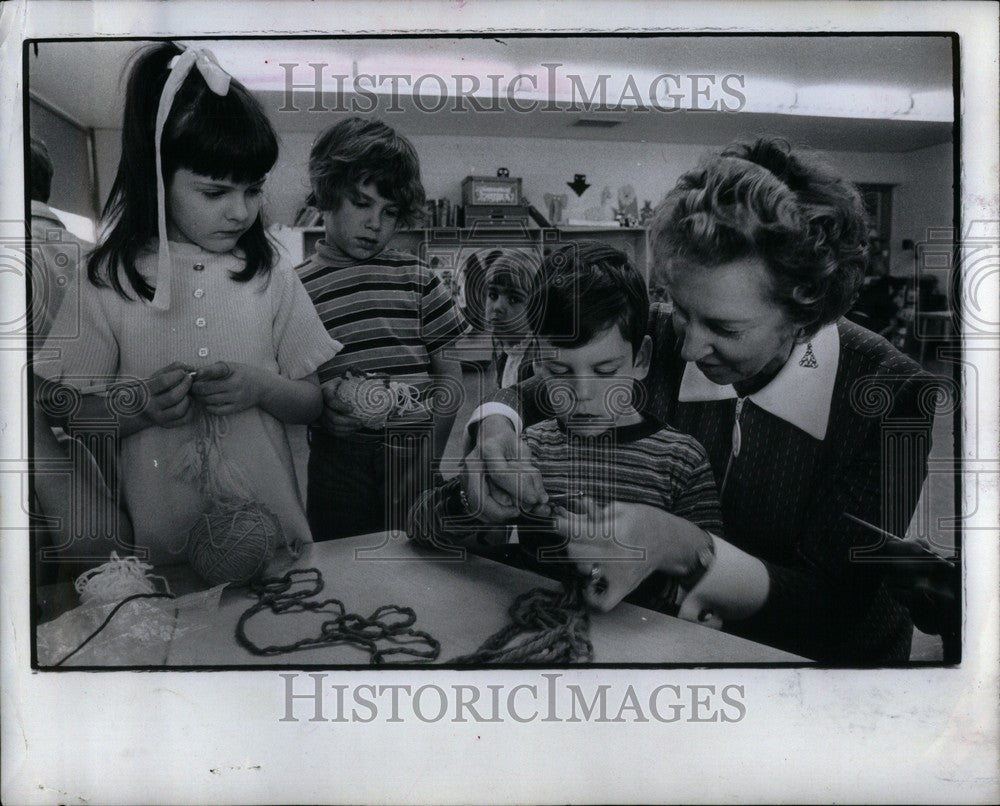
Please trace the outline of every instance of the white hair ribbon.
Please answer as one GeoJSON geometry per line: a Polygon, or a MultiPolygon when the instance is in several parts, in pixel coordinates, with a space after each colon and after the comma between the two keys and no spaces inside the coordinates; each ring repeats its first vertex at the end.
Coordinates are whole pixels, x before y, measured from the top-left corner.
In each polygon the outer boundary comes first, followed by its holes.
{"type": "Polygon", "coordinates": [[[228,93],[231,78],[221,67],[212,53],[206,49],[187,49],[182,53],[173,58],[169,64],[170,72],[160,97],[157,113],[155,131],[155,150],[157,193],[157,218],[159,246],[156,286],[152,306],[160,310],[169,310],[171,302],[171,266],[166,229],[166,202],[162,166],[161,143],[163,130],[177,92],[193,66],[197,65],[198,69],[210,90],[221,97],[228,93]]]}

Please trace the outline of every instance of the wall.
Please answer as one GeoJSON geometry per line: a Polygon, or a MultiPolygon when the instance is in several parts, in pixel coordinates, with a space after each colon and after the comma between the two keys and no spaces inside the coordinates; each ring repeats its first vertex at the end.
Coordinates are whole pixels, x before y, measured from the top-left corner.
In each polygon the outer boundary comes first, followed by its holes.
{"type": "MultiPolygon", "coordinates": [[[[543,212],[545,192],[566,193],[572,201],[574,194],[565,184],[576,173],[585,173],[591,186],[577,202],[580,209],[599,205],[602,188],[609,186],[615,203],[618,187],[629,182],[635,188],[640,207],[646,198],[655,205],[683,172],[696,165],[705,148],[699,145],[528,138],[504,138],[457,136],[413,136],[412,141],[419,154],[428,198],[449,197],[456,203],[460,198],[460,184],[465,175],[494,175],[499,166],[507,167],[513,176],[522,176],[524,194],[543,212]]],[[[952,221],[952,153],[950,143],[906,153],[820,152],[832,165],[853,181],[894,184],[892,254],[899,252],[901,239],[922,240],[927,226],[950,226],[952,221]]],[[[281,134],[281,155],[268,180],[267,191],[271,220],[290,224],[307,191],[306,163],[314,134],[295,132],[281,134]]],[[[100,190],[103,198],[113,178],[117,163],[120,132],[98,129],[96,139],[100,190]]]]}
{"type": "Polygon", "coordinates": [[[58,116],[34,101],[30,100],[30,115],[31,133],[45,142],[54,170],[49,202],[54,207],[83,216],[92,220],[97,218],[93,194],[88,133],[58,116]]]}
{"type": "Polygon", "coordinates": [[[954,180],[952,144],[938,145],[912,152],[908,155],[907,166],[908,172],[896,190],[894,204],[900,211],[898,217],[894,215],[894,250],[899,248],[901,239],[912,239],[916,244],[926,239],[928,227],[947,228],[954,226],[953,184],[954,180]]]}

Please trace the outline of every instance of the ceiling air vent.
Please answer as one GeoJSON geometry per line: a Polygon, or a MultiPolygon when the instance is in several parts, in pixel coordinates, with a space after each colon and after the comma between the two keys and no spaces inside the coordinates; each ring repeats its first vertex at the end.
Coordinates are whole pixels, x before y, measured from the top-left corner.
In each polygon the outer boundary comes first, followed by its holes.
{"type": "Polygon", "coordinates": [[[598,129],[609,129],[621,125],[622,120],[599,118],[580,118],[571,123],[572,127],[598,129]]]}

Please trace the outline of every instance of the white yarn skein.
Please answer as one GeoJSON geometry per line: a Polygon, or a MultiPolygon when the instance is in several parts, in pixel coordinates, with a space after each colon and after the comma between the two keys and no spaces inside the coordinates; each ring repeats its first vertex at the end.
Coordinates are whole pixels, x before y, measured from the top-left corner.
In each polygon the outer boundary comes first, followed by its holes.
{"type": "Polygon", "coordinates": [[[112,551],[108,562],[82,573],[75,581],[74,585],[82,604],[97,603],[113,603],[132,595],[157,592],[153,580],[158,579],[162,581],[167,593],[171,593],[167,582],[163,577],[149,574],[153,570],[153,566],[133,556],[119,558],[116,552],[112,551]]]}

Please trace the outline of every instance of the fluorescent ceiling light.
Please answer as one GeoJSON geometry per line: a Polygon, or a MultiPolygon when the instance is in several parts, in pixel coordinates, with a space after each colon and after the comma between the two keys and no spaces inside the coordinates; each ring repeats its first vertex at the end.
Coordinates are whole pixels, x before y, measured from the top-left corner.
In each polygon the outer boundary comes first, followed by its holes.
{"type": "Polygon", "coordinates": [[[797,88],[797,98],[793,111],[797,114],[832,117],[873,118],[888,118],[906,114],[912,109],[913,101],[910,91],[899,87],[831,83],[797,88]]]}
{"type": "Polygon", "coordinates": [[[913,105],[906,117],[910,118],[929,121],[940,121],[951,122],[954,118],[954,97],[952,91],[932,91],[913,93],[913,105]]]}

